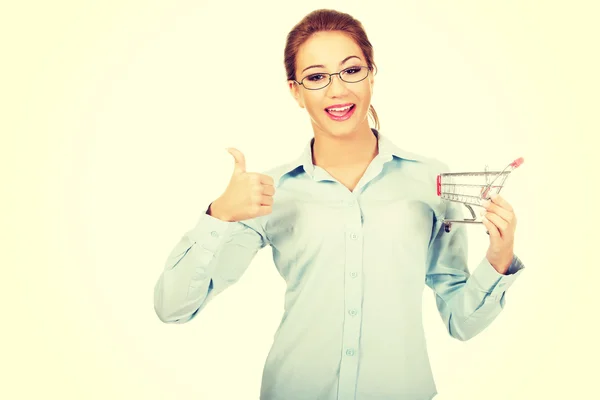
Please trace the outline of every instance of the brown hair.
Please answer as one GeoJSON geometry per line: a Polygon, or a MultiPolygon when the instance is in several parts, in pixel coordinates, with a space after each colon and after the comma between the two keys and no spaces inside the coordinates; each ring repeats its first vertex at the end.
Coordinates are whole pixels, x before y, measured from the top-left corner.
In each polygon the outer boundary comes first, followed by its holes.
{"type": "MultiPolygon", "coordinates": [[[[373,57],[373,48],[361,23],[350,15],[345,13],[327,9],[320,9],[312,12],[307,15],[288,33],[284,53],[284,63],[288,80],[296,80],[296,59],[299,47],[315,33],[322,31],[340,31],[344,33],[354,40],[361,49],[365,57],[368,68],[372,73],[376,66],[373,57]]],[[[377,114],[373,106],[370,104],[369,114],[375,125],[375,129],[379,130],[379,122],[377,114]]]]}

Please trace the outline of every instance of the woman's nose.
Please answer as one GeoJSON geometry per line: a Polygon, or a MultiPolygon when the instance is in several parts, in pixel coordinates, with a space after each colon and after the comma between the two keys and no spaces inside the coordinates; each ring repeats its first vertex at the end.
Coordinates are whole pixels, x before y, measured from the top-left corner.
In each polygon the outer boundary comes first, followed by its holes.
{"type": "Polygon", "coordinates": [[[329,95],[334,96],[338,95],[345,92],[346,90],[345,82],[342,81],[339,75],[332,75],[331,77],[331,81],[327,88],[328,92],[329,95]]]}

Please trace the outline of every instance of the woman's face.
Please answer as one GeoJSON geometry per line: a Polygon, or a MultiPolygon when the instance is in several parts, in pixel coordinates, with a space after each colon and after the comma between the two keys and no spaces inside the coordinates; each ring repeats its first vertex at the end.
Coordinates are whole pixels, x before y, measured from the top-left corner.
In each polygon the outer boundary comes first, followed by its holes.
{"type": "MultiPolygon", "coordinates": [[[[360,82],[348,83],[340,80],[338,75],[333,76],[330,84],[324,88],[317,90],[309,90],[289,80],[289,89],[301,108],[305,108],[309,114],[316,134],[323,134],[335,136],[345,136],[354,134],[362,130],[370,130],[367,117],[372,95],[374,80],[370,71],[368,77],[360,82]],[[343,109],[349,105],[353,106],[348,112],[331,110],[331,108],[343,109]]],[[[319,32],[311,36],[299,49],[296,61],[296,80],[300,83],[306,76],[322,73],[336,73],[348,68],[367,65],[364,55],[358,45],[348,36],[341,32],[319,32]]]]}

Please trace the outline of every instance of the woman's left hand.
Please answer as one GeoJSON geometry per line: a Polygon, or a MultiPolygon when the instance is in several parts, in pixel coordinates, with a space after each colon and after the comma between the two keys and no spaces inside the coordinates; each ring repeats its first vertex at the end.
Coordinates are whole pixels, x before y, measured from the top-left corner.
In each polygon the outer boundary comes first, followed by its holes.
{"type": "Polygon", "coordinates": [[[493,194],[490,201],[484,201],[482,204],[485,209],[480,212],[483,216],[482,221],[489,233],[490,239],[490,245],[486,254],[487,259],[494,268],[501,274],[506,274],[514,256],[513,250],[514,236],[517,221],[512,206],[503,198],[498,194],[493,194]]]}

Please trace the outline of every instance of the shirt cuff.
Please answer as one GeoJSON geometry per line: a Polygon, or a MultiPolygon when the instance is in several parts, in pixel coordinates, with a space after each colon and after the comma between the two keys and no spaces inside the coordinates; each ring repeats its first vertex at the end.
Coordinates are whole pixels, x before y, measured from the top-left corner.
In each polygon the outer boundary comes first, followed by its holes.
{"type": "Polygon", "coordinates": [[[524,268],[524,265],[520,259],[515,254],[508,270],[507,275],[501,274],[490,264],[485,256],[473,273],[470,279],[474,279],[477,285],[481,290],[491,294],[494,297],[500,297],[513,283],[521,273],[524,268]]]}
{"type": "Polygon", "coordinates": [[[234,222],[224,221],[214,217],[208,214],[204,213],[200,217],[195,227],[186,233],[192,242],[197,243],[210,252],[215,253],[221,243],[225,241],[235,224],[234,222]]]}
{"type": "Polygon", "coordinates": [[[507,275],[512,275],[517,273],[521,270],[525,268],[525,267],[522,261],[515,255],[514,256],[512,262],[508,269],[507,275]]]}

